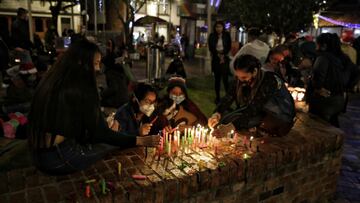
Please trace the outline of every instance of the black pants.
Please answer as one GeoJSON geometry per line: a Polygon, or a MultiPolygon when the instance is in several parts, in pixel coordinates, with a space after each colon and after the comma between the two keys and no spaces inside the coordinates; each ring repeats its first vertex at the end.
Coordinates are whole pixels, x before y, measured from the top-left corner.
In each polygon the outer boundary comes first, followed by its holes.
{"type": "Polygon", "coordinates": [[[226,93],[228,91],[229,85],[228,79],[229,77],[229,63],[227,59],[226,62],[222,64],[220,64],[218,60],[212,62],[212,69],[214,74],[215,82],[215,86],[216,100],[219,100],[220,98],[221,81],[222,79],[223,83],[226,93]]]}
{"type": "Polygon", "coordinates": [[[345,98],[343,94],[339,94],[341,95],[337,95],[331,96],[326,98],[321,96],[314,96],[310,98],[309,105],[309,112],[319,116],[321,118],[336,127],[340,127],[339,126],[338,116],[340,115],[344,108],[345,104],[345,98]]]}
{"type": "Polygon", "coordinates": [[[55,146],[48,149],[41,150],[34,152],[33,157],[35,166],[41,171],[50,175],[64,175],[76,172],[87,168],[96,162],[100,160],[109,152],[113,150],[118,149],[118,147],[113,146],[105,144],[83,145],[79,145],[72,140],[68,139],[63,142],[55,146]]]}

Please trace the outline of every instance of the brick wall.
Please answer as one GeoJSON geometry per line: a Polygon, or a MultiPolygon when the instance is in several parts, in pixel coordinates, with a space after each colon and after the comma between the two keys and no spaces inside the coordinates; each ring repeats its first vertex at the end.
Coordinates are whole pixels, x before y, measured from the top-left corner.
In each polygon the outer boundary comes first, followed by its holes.
{"type": "Polygon", "coordinates": [[[341,154],[343,139],[342,132],[300,112],[294,128],[289,135],[283,138],[275,138],[267,137],[254,139],[251,148],[244,148],[242,141],[236,145],[228,140],[223,140],[223,146],[219,150],[208,149],[191,151],[172,158],[160,157],[160,159],[149,150],[146,159],[143,147],[115,152],[85,171],[66,176],[56,177],[47,176],[32,168],[11,171],[6,174],[0,174],[0,202],[143,202],[256,202],[327,202],[333,198],[341,162],[341,154]],[[84,181],[95,179],[90,197],[86,197],[84,181]],[[109,183],[109,191],[104,194],[98,185],[101,180],[109,183]],[[147,176],[145,180],[135,180],[131,177],[135,174],[147,176]],[[118,161],[122,166],[121,175],[118,174],[118,161]],[[246,159],[242,158],[244,153],[250,154],[250,158],[246,159]]]}

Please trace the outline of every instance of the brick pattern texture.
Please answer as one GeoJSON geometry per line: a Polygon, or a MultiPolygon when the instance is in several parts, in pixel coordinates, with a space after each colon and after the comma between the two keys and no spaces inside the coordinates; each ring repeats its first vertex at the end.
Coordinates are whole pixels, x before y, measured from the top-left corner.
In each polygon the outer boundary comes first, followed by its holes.
{"type": "Polygon", "coordinates": [[[250,149],[249,145],[245,148],[241,140],[237,145],[225,139],[221,142],[222,146],[216,150],[207,148],[199,150],[190,150],[171,158],[163,156],[159,158],[150,149],[145,157],[145,148],[136,148],[114,152],[87,170],[70,175],[57,177],[48,176],[38,171],[34,168],[17,169],[1,175],[0,188],[0,202],[4,203],[67,202],[150,202],[160,203],[165,202],[217,202],[221,203],[242,202],[248,203],[255,202],[264,202],[268,203],[277,202],[327,202],[332,200],[336,189],[336,184],[341,164],[341,157],[343,142],[343,132],[326,124],[307,114],[299,113],[293,130],[285,137],[265,137],[253,139],[250,149]],[[87,195],[85,181],[95,179],[90,188],[87,195]],[[146,178],[142,180],[134,179],[131,175],[142,175],[146,178]],[[104,192],[101,186],[103,180],[108,183],[104,192]],[[118,162],[121,162],[121,174],[118,173],[118,162]],[[244,159],[243,153],[249,154],[250,158],[244,159]]]}

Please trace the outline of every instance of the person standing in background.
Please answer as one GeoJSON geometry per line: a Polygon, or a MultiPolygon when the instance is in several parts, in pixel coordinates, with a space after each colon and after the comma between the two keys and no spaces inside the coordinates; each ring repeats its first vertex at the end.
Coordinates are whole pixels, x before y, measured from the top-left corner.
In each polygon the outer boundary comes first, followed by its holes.
{"type": "Polygon", "coordinates": [[[230,61],[228,55],[231,49],[231,38],[229,33],[225,31],[224,23],[218,20],[215,24],[213,32],[210,35],[208,40],[209,50],[211,54],[212,58],[212,63],[211,61],[212,69],[213,74],[214,72],[215,82],[215,89],[216,97],[215,102],[217,105],[220,101],[220,96],[221,80],[223,80],[224,87],[227,92],[229,87],[228,81],[228,77],[230,73],[229,70],[229,63],[230,61]]]}
{"type": "Polygon", "coordinates": [[[30,40],[30,36],[28,20],[28,11],[23,8],[19,8],[17,11],[17,17],[13,24],[12,25],[11,29],[11,33],[13,45],[15,48],[19,48],[31,51],[30,50],[32,46],[32,42],[30,40]]]}

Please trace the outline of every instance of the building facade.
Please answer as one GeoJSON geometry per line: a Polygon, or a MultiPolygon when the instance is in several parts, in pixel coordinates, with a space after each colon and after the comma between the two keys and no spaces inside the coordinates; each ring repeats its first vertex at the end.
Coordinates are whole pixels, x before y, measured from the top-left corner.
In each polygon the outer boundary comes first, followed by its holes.
{"type": "MultiPolygon", "coordinates": [[[[31,23],[33,34],[39,35],[41,39],[44,39],[44,36],[49,27],[51,19],[50,4],[46,2],[44,4],[39,1],[32,0],[29,6],[28,1],[30,0],[2,0],[0,4],[0,24],[1,36],[4,38],[8,38],[11,34],[11,26],[15,19],[17,14],[17,9],[21,7],[30,11],[32,16],[31,23]]],[[[73,7],[69,8],[64,12],[61,12],[58,18],[58,26],[57,31],[60,36],[64,29],[72,29],[76,31],[74,32],[79,32],[81,28],[81,14],[80,4],[73,7]]]]}

